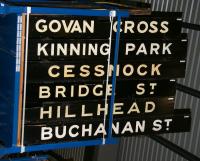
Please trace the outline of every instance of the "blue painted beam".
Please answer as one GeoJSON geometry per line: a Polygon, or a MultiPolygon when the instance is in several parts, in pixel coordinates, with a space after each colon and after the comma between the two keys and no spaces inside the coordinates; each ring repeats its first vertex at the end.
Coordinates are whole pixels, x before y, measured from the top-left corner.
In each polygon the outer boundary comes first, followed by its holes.
{"type": "MultiPolygon", "coordinates": [[[[31,13],[34,14],[58,14],[83,16],[110,16],[110,10],[101,10],[83,9],[78,9],[58,8],[54,8],[36,7],[31,7],[31,13]]],[[[0,14],[7,14],[14,13],[19,14],[26,13],[27,11],[27,7],[22,7],[10,6],[4,5],[6,6],[0,7],[0,14]]],[[[124,11],[118,10],[116,16],[126,17],[130,16],[129,15],[128,11],[124,11]]]]}
{"type": "MultiPolygon", "coordinates": [[[[44,144],[40,145],[26,146],[24,152],[33,152],[37,151],[52,150],[65,148],[78,147],[86,146],[101,145],[103,141],[101,140],[103,139],[99,139],[95,140],[85,141],[69,142],[53,144],[44,144]]],[[[1,148],[0,149],[0,156],[3,155],[19,153],[21,153],[21,147],[11,147],[9,148],[3,147],[1,148]]],[[[107,139],[106,142],[106,144],[114,144],[118,143],[118,140],[116,139],[107,139]]]]}

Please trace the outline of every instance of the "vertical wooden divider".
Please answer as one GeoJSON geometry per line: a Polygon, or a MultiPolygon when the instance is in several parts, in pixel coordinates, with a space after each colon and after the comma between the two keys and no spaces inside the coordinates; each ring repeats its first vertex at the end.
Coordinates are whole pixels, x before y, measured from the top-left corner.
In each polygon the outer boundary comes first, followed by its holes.
{"type": "Polygon", "coordinates": [[[22,122],[23,102],[23,90],[24,74],[24,51],[26,44],[25,45],[26,25],[26,16],[24,15],[22,15],[22,30],[21,45],[22,43],[21,48],[21,54],[20,59],[21,57],[20,64],[20,78],[19,97],[18,114],[18,132],[17,145],[20,146],[21,144],[21,134],[22,122]]]}

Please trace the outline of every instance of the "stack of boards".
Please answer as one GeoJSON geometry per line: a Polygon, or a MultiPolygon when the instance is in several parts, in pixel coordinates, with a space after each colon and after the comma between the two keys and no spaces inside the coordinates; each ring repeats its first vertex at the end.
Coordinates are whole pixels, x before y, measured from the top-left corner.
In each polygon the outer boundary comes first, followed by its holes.
{"type": "Polygon", "coordinates": [[[112,31],[110,34],[111,23],[109,17],[78,16],[58,15],[40,15],[30,14],[27,22],[27,15],[23,15],[23,36],[24,34],[21,64],[21,84],[20,111],[24,108],[25,114],[24,121],[20,112],[19,118],[22,118],[22,123],[19,132],[19,143],[24,140],[25,145],[29,145],[75,141],[92,140],[96,139],[107,138],[108,134],[112,133],[112,137],[118,137],[148,134],[183,132],[190,131],[191,118],[189,109],[184,109],[174,110],[174,106],[176,89],[176,79],[185,77],[187,46],[187,35],[181,32],[182,21],[181,17],[181,13],[157,12],[151,12],[150,14],[132,15],[121,19],[118,58],[118,62],[116,66],[116,86],[112,83],[113,75],[116,44],[117,18],[113,19],[112,31]],[[115,87],[115,98],[113,106],[112,126],[109,126],[111,102],[111,95],[115,87]],[[24,134],[21,138],[21,131],[24,127],[24,134]],[[110,53],[110,63],[108,63],[110,53]],[[28,25],[28,31],[25,30],[28,25]],[[112,35],[111,39],[108,38],[112,35]]]}

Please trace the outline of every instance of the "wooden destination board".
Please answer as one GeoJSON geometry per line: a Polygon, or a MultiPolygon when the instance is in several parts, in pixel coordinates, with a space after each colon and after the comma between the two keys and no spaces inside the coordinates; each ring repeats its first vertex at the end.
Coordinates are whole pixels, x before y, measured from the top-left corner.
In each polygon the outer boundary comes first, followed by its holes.
{"type": "MultiPolygon", "coordinates": [[[[68,82],[73,81],[73,82],[78,81],[92,81],[96,82],[99,80],[106,80],[107,70],[107,65],[105,61],[98,62],[92,61],[87,61],[83,60],[79,61],[78,60],[74,62],[72,61],[69,62],[65,61],[48,62],[44,61],[32,62],[28,62],[28,82],[38,82],[41,80],[45,82],[52,81],[56,82],[59,81],[64,81],[68,82]]],[[[153,63],[147,62],[133,62],[128,60],[117,64],[116,70],[117,68],[116,75],[119,80],[126,80],[149,79],[163,79],[180,78],[185,76],[185,71],[186,65],[185,61],[181,62],[157,62],[153,63]]],[[[109,64],[109,77],[112,77],[114,68],[114,64],[109,64]]]]}
{"type": "MultiPolygon", "coordinates": [[[[89,60],[106,60],[110,52],[109,41],[104,39],[56,39],[50,38],[46,39],[42,39],[36,38],[38,39],[29,39],[28,57],[28,61],[43,60],[62,60],[64,61],[76,59],[89,60]]],[[[164,61],[185,59],[187,51],[187,38],[186,34],[182,34],[174,38],[169,39],[165,38],[153,38],[149,40],[144,38],[140,39],[139,38],[131,39],[121,39],[119,46],[120,48],[119,57],[119,61],[124,60],[130,59],[134,61],[135,60],[141,60],[147,61],[151,59],[156,60],[164,61]]],[[[115,45],[115,41],[113,38],[111,48],[111,53],[114,53],[115,45]]],[[[111,54],[111,58],[113,58],[115,54],[111,54]]]]}
{"type": "MultiPolygon", "coordinates": [[[[75,141],[82,140],[101,139],[105,135],[106,138],[107,136],[108,123],[104,126],[103,120],[94,119],[92,120],[77,120],[74,122],[68,122],[60,124],[59,123],[55,124],[51,123],[50,124],[32,125],[25,125],[25,145],[35,144],[56,143],[66,141],[70,142],[75,141]],[[34,130],[34,135],[32,134],[34,130]]],[[[174,114],[167,115],[153,115],[151,116],[141,115],[138,117],[127,117],[118,119],[114,119],[112,126],[112,133],[114,137],[131,136],[145,134],[154,134],[175,132],[188,131],[190,130],[190,122],[191,124],[190,112],[187,110],[183,110],[182,113],[178,112],[174,112],[174,114]]]]}
{"type": "MultiPolygon", "coordinates": [[[[103,119],[105,115],[107,118],[110,111],[109,106],[110,108],[110,98],[105,106],[104,100],[86,100],[80,101],[82,100],[71,101],[53,102],[37,103],[39,102],[31,103],[26,103],[26,124],[48,123],[50,122],[54,123],[59,122],[67,122],[72,120],[76,121],[78,119],[90,119],[99,118],[103,119]]],[[[127,116],[131,116],[133,117],[139,114],[150,114],[148,115],[157,114],[171,114],[174,110],[174,97],[150,97],[148,98],[132,98],[116,99],[113,109],[113,116],[118,118],[122,118],[127,116]]]]}
{"type": "MultiPolygon", "coordinates": [[[[58,82],[60,83],[51,82],[53,83],[33,83],[27,84],[27,96],[26,101],[29,102],[37,102],[50,101],[48,100],[55,101],[63,101],[76,100],[99,99],[103,99],[105,98],[106,90],[106,84],[104,83],[91,82],[87,83],[67,83],[69,82],[64,83],[58,82]]],[[[115,95],[116,99],[119,98],[140,98],[156,96],[160,97],[161,96],[174,96],[175,94],[175,82],[173,81],[163,80],[158,82],[152,81],[118,81],[116,84],[116,90],[115,95]]],[[[107,94],[110,99],[110,95],[111,96],[113,88],[111,83],[109,83],[107,89],[107,94]]]]}
{"type": "MultiPolygon", "coordinates": [[[[108,39],[110,34],[110,24],[109,17],[80,17],[74,16],[50,15],[52,16],[46,15],[30,15],[30,19],[29,38],[71,38],[78,39],[82,38],[87,39],[94,39],[94,34],[97,39],[103,38],[104,39],[108,39]]],[[[157,37],[165,36],[176,37],[178,32],[179,35],[181,31],[182,20],[180,22],[180,14],[172,13],[173,14],[168,13],[166,17],[164,14],[159,15],[153,14],[155,15],[149,15],[131,16],[127,18],[122,18],[121,31],[121,38],[131,38],[149,36],[159,36],[157,37]]],[[[113,33],[115,33],[117,29],[117,22],[115,19],[113,26],[113,33]]],[[[115,37],[115,34],[112,35],[115,37]]]]}

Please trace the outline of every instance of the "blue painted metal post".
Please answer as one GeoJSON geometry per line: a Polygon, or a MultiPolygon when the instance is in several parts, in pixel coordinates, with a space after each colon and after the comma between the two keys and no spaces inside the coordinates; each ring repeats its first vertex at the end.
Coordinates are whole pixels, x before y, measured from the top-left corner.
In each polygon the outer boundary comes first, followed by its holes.
{"type": "Polygon", "coordinates": [[[115,100],[115,93],[116,89],[115,91],[116,83],[116,69],[118,61],[119,48],[120,34],[121,19],[121,15],[118,15],[117,18],[117,30],[116,35],[115,46],[114,61],[114,68],[112,78],[112,93],[110,103],[109,119],[108,137],[108,139],[111,139],[112,137],[112,131],[113,115],[113,108],[115,100]]]}

